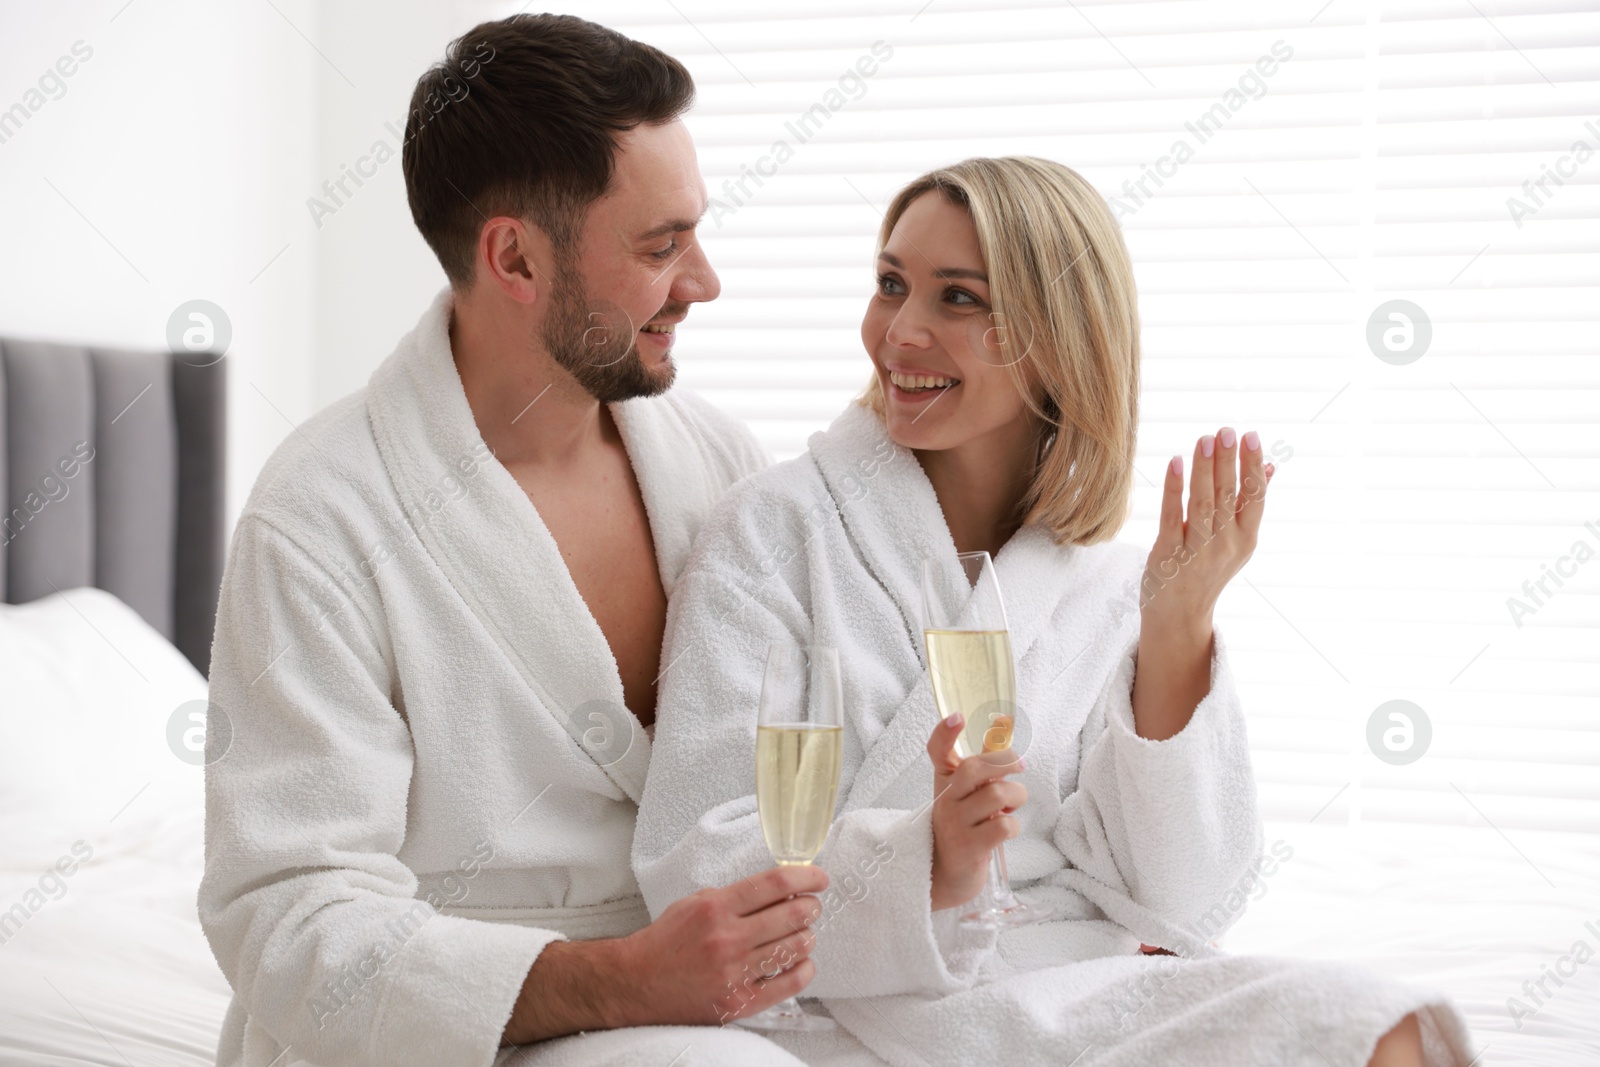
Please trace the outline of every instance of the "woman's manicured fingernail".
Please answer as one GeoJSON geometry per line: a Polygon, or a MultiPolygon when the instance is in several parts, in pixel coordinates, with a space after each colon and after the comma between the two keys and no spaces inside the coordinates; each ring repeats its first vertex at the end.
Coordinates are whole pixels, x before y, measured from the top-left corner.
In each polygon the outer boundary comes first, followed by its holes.
{"type": "Polygon", "coordinates": [[[1175,455],[1171,461],[1170,465],[1170,469],[1173,474],[1181,477],[1183,468],[1181,455],[1175,455]]]}
{"type": "Polygon", "coordinates": [[[1213,456],[1215,444],[1214,439],[1211,435],[1207,435],[1201,438],[1201,451],[1203,456],[1209,458],[1213,456]]]}
{"type": "Polygon", "coordinates": [[[1234,447],[1236,440],[1235,431],[1230,427],[1223,429],[1220,436],[1220,441],[1223,448],[1230,448],[1234,447]]]}
{"type": "Polygon", "coordinates": [[[1252,430],[1246,433],[1243,438],[1246,449],[1252,452],[1260,451],[1260,443],[1258,433],[1252,430]]]}
{"type": "Polygon", "coordinates": [[[958,728],[962,723],[962,717],[960,713],[953,713],[944,720],[944,725],[948,728],[958,728]]]}

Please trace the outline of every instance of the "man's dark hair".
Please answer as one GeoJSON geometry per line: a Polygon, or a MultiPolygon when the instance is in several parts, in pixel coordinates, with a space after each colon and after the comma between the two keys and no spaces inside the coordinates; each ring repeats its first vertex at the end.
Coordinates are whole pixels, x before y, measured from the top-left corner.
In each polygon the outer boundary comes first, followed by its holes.
{"type": "Polygon", "coordinates": [[[694,98],[693,80],[682,64],[662,51],[574,15],[524,14],[479,25],[449,45],[444,60],[420,77],[412,97],[402,158],[408,199],[415,224],[440,261],[453,287],[464,288],[472,281],[477,237],[486,218],[508,215],[529,220],[545,232],[561,255],[573,251],[583,211],[606,191],[614,171],[615,135],[641,125],[670,122],[689,108],[694,98]]]}

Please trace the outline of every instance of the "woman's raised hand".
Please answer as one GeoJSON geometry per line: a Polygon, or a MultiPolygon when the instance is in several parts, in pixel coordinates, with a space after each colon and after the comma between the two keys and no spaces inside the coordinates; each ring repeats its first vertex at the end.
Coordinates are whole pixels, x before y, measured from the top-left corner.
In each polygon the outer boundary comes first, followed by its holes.
{"type": "Polygon", "coordinates": [[[1183,479],[1181,457],[1174,457],[1166,472],[1158,535],[1147,562],[1140,602],[1144,623],[1186,632],[1209,631],[1213,608],[1226,584],[1237,574],[1254,551],[1263,514],[1265,493],[1275,466],[1265,462],[1258,434],[1251,430],[1239,440],[1231,427],[1223,427],[1215,437],[1207,435],[1196,441],[1186,521],[1182,505],[1183,479]]]}

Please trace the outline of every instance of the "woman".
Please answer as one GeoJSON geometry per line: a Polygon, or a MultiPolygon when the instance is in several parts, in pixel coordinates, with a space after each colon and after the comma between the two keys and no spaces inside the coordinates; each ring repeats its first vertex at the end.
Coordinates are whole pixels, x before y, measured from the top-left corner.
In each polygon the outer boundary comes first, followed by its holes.
{"type": "MultiPolygon", "coordinates": [[[[833,878],[816,925],[810,987],[851,1036],[778,1035],[777,1040],[813,1062],[858,1041],[888,1063],[1466,1064],[1466,1028],[1450,1004],[1358,969],[1265,957],[1226,957],[1208,944],[1236,918],[1264,860],[1245,726],[1213,605],[1255,546],[1270,471],[1254,432],[1238,439],[1229,427],[1197,443],[1185,523],[1180,458],[1167,467],[1158,540],[1148,555],[1112,540],[1124,521],[1132,478],[1140,365],[1136,297],[1127,252],[1105,202],[1075,171],[1041,159],[973,159],[919,178],[895,197],[880,232],[877,285],[861,333],[876,374],[865,395],[811,441],[809,453],[741,482],[703,531],[670,608],[654,753],[635,838],[634,865],[652,914],[701,887],[726,884],[771,865],[758,827],[751,753],[765,650],[771,639],[839,648],[847,710],[838,817],[818,862],[833,878]],[[959,550],[993,553],[1017,661],[1017,706],[1032,735],[1022,761],[952,755],[960,721],[938,722],[923,660],[919,567],[926,556],[954,568],[959,550]],[[1061,919],[996,935],[959,926],[955,911],[982,888],[989,851],[1002,841],[1020,898],[1060,909],[1061,919]]],[[[776,954],[812,947],[804,931],[776,954]]]]}

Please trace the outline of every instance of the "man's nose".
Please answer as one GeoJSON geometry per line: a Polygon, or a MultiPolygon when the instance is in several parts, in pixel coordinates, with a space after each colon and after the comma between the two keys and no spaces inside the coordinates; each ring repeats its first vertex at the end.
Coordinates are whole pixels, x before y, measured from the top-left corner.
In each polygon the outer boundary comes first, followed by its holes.
{"type": "Polygon", "coordinates": [[[679,272],[672,285],[670,293],[673,298],[688,303],[715,300],[721,290],[720,279],[710,264],[701,245],[696,241],[694,247],[687,251],[680,261],[679,272]]]}

